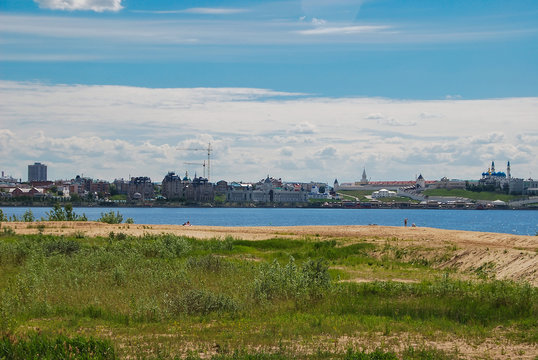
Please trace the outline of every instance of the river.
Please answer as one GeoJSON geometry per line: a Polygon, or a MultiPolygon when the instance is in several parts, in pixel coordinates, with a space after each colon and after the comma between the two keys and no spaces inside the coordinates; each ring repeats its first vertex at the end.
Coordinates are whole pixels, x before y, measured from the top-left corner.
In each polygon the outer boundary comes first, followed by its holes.
{"type": "MultiPolygon", "coordinates": [[[[422,227],[517,234],[522,235],[536,235],[538,231],[538,211],[530,210],[446,210],[424,209],[320,209],[284,208],[115,208],[93,207],[91,208],[74,208],[77,214],[85,214],[89,220],[97,220],[103,212],[118,211],[123,215],[124,220],[130,217],[138,224],[182,224],[188,220],[193,225],[226,226],[285,226],[308,225],[367,225],[372,224],[394,226],[403,226],[406,217],[409,225],[413,224],[422,227]]],[[[46,217],[51,208],[35,207],[28,208],[20,207],[5,207],[1,210],[8,216],[15,215],[19,217],[30,208],[36,218],[46,217]]]]}

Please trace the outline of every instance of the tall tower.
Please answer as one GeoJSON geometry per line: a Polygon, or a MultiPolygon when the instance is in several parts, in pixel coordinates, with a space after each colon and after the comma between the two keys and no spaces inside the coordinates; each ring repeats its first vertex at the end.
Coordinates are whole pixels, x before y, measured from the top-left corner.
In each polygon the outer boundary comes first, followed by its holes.
{"type": "Polygon", "coordinates": [[[366,184],[368,183],[367,176],[366,171],[365,173],[365,168],[363,168],[363,171],[361,180],[361,184],[366,184]]]}
{"type": "Polygon", "coordinates": [[[510,161],[508,161],[507,164],[507,178],[510,179],[511,179],[511,172],[510,161]]]}
{"type": "Polygon", "coordinates": [[[494,173],[495,171],[495,166],[494,161],[492,161],[491,168],[491,172],[494,173]]]}

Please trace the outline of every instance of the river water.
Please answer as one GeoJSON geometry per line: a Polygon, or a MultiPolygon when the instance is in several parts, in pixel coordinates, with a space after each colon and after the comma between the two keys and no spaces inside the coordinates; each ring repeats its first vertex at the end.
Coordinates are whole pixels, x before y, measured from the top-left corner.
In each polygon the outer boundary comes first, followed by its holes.
{"type": "MultiPolygon", "coordinates": [[[[103,212],[118,211],[123,215],[124,220],[130,217],[138,224],[182,224],[188,221],[193,225],[228,226],[284,226],[307,225],[367,225],[372,224],[394,226],[403,226],[406,217],[409,225],[414,223],[420,227],[427,227],[462,230],[492,232],[526,235],[536,235],[538,231],[538,211],[532,210],[449,210],[427,209],[312,209],[290,208],[116,208],[94,207],[92,208],[74,208],[77,214],[85,214],[89,220],[97,220],[103,212]]],[[[21,216],[26,210],[31,209],[36,218],[46,217],[50,208],[35,207],[29,208],[21,207],[3,207],[3,212],[8,216],[14,215],[21,216]]]]}

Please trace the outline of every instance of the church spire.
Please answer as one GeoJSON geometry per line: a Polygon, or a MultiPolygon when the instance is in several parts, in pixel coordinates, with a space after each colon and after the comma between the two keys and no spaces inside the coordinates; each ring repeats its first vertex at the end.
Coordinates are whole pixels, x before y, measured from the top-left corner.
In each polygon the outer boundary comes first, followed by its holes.
{"type": "Polygon", "coordinates": [[[361,184],[366,184],[368,183],[367,176],[365,169],[364,167],[363,170],[361,181],[361,184]]]}

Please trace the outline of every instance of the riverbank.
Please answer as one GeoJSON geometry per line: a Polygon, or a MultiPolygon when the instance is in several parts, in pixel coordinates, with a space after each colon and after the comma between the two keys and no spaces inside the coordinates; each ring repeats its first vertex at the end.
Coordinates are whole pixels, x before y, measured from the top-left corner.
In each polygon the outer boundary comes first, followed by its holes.
{"type": "Polygon", "coordinates": [[[487,267],[490,274],[496,278],[528,282],[538,287],[538,237],[497,233],[452,230],[418,227],[400,227],[371,225],[365,226],[273,226],[239,227],[124,224],[109,224],[88,221],[90,222],[46,222],[32,223],[16,222],[4,223],[3,227],[8,226],[18,234],[35,234],[39,233],[55,235],[99,237],[107,237],[112,233],[133,236],[142,236],[146,234],[160,235],[164,233],[201,239],[224,238],[228,237],[246,240],[263,240],[279,238],[286,239],[302,239],[307,237],[325,241],[337,240],[343,245],[365,242],[375,244],[386,244],[404,249],[413,249],[415,257],[427,260],[446,254],[444,261],[436,265],[439,269],[448,268],[471,272],[482,267],[487,267]],[[446,249],[452,249],[448,256],[446,249]]]}

